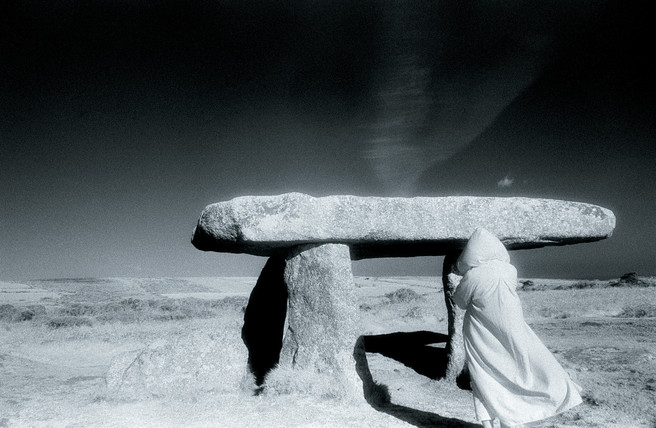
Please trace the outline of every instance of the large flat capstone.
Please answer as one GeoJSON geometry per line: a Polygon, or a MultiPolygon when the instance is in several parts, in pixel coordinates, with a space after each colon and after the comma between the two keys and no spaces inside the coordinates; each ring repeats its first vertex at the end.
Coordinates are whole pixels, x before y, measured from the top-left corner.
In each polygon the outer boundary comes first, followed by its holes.
{"type": "Polygon", "coordinates": [[[483,227],[496,235],[508,249],[523,249],[597,241],[611,236],[615,223],[615,216],[610,210],[591,204],[567,201],[518,197],[471,197],[467,196],[396,198],[339,195],[315,198],[302,193],[289,193],[275,196],[245,196],[207,206],[202,212],[192,238],[193,245],[199,250],[250,254],[264,256],[282,254],[299,245],[335,243],[349,245],[352,259],[381,257],[436,256],[446,255],[463,248],[472,232],[478,227],[483,227]]]}

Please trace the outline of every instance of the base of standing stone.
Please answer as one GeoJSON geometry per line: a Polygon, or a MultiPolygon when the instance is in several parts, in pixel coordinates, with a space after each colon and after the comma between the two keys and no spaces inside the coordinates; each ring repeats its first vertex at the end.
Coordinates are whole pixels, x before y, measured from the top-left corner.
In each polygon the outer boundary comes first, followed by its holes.
{"type": "Polygon", "coordinates": [[[351,267],[351,260],[348,246],[337,244],[298,247],[288,256],[285,271],[285,279],[288,289],[288,307],[287,328],[278,366],[269,373],[265,380],[265,393],[296,393],[322,396],[326,398],[343,399],[363,398],[362,382],[356,372],[353,354],[358,336],[358,307],[351,267]]]}
{"type": "Polygon", "coordinates": [[[364,399],[362,382],[355,372],[353,356],[344,354],[335,358],[336,362],[345,369],[329,370],[322,370],[312,367],[296,367],[288,365],[279,365],[268,373],[265,380],[263,392],[266,395],[298,395],[319,397],[323,399],[352,402],[364,399]]]}

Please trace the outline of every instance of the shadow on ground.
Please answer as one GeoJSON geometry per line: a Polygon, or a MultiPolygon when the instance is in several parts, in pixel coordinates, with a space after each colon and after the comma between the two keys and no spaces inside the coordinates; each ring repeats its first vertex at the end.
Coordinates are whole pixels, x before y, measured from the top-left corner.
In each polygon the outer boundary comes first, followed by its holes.
{"type": "MultiPolygon", "coordinates": [[[[429,346],[447,342],[448,335],[427,331],[418,331],[416,332],[401,332],[378,335],[362,336],[365,352],[377,353],[400,362],[420,374],[434,380],[445,378],[447,365],[447,352],[445,347],[429,346]]],[[[456,381],[460,389],[470,390],[468,371],[463,371],[456,381]]]]}
{"type": "Polygon", "coordinates": [[[395,360],[414,370],[418,373],[432,379],[440,379],[445,376],[447,361],[446,351],[443,347],[427,346],[433,344],[446,343],[448,337],[443,334],[426,331],[419,331],[415,332],[402,332],[378,335],[364,336],[363,339],[366,352],[377,353],[395,360]]]}
{"type": "MultiPolygon", "coordinates": [[[[478,427],[479,425],[453,418],[444,417],[437,414],[391,403],[389,392],[386,386],[375,382],[370,371],[366,355],[367,352],[377,353],[396,360],[419,373],[432,379],[441,379],[445,376],[447,359],[445,349],[427,345],[446,342],[447,336],[442,334],[424,331],[405,333],[395,333],[372,336],[361,336],[357,341],[354,352],[357,372],[363,382],[365,399],[374,408],[420,428],[449,427],[478,427]]],[[[468,387],[469,382],[468,375],[458,377],[458,385],[463,389],[463,383],[468,387]]]]}

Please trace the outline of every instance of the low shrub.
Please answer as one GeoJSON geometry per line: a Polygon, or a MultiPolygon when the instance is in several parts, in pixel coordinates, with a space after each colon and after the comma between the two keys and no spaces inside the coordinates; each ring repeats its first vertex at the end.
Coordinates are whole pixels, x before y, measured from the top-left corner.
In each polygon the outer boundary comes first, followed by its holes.
{"type": "Polygon", "coordinates": [[[570,314],[557,309],[558,308],[544,307],[539,310],[538,309],[538,313],[541,317],[555,319],[565,319],[570,317],[570,314]]]}
{"type": "Polygon", "coordinates": [[[640,304],[634,307],[624,307],[622,311],[616,317],[625,318],[647,318],[656,317],[656,305],[647,303],[643,303],[645,304],[640,304]]]}
{"type": "Polygon", "coordinates": [[[47,312],[45,306],[41,305],[29,305],[22,310],[20,314],[20,321],[27,321],[39,318],[45,317],[47,312]]]}
{"type": "Polygon", "coordinates": [[[20,312],[17,308],[10,304],[2,304],[0,307],[0,321],[6,321],[10,322],[17,321],[20,316],[20,312]]]}
{"type": "Polygon", "coordinates": [[[414,306],[410,308],[402,315],[402,318],[419,319],[423,317],[425,313],[425,312],[422,308],[417,306],[414,306]]]}
{"type": "Polygon", "coordinates": [[[64,315],[73,317],[86,316],[90,316],[94,315],[95,311],[95,307],[89,304],[74,303],[69,306],[64,307],[59,311],[64,315]]]}
{"type": "Polygon", "coordinates": [[[530,289],[535,286],[535,283],[531,280],[520,280],[521,288],[527,290],[525,289],[530,289]]]}
{"type": "Polygon", "coordinates": [[[47,324],[49,327],[57,329],[58,328],[71,327],[90,326],[94,325],[91,319],[87,317],[69,316],[63,316],[51,319],[47,324]]]}
{"type": "Polygon", "coordinates": [[[645,287],[656,286],[656,281],[647,281],[637,276],[636,272],[630,272],[622,275],[619,280],[610,282],[608,286],[615,287],[645,287]]]}
{"type": "Polygon", "coordinates": [[[600,281],[590,280],[581,280],[583,281],[578,281],[572,284],[569,288],[574,289],[585,289],[599,287],[602,285],[598,282],[600,281]]]}
{"type": "Polygon", "coordinates": [[[422,300],[425,300],[422,296],[413,290],[408,288],[402,288],[390,293],[385,294],[385,297],[392,303],[404,303],[422,300]]]}
{"type": "Polygon", "coordinates": [[[594,391],[584,391],[581,397],[586,404],[590,406],[597,407],[603,404],[603,401],[596,395],[594,391]]]}
{"type": "Polygon", "coordinates": [[[30,305],[23,308],[17,307],[10,304],[2,304],[0,307],[0,321],[11,322],[18,322],[29,321],[46,314],[46,308],[42,305],[30,305]]]}

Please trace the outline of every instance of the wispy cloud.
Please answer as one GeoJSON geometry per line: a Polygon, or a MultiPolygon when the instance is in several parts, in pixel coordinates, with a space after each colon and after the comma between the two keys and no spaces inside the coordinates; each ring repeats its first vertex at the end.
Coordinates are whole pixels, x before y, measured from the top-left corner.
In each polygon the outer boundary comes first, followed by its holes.
{"type": "MultiPolygon", "coordinates": [[[[515,98],[533,82],[545,63],[552,34],[525,29],[531,26],[518,27],[511,40],[504,39],[505,31],[498,26],[507,21],[499,17],[491,22],[481,22],[482,30],[464,39],[454,33],[450,25],[421,27],[423,9],[419,7],[408,7],[408,2],[389,2],[382,10],[385,30],[381,36],[381,60],[374,72],[373,79],[375,113],[369,128],[370,133],[361,152],[378,180],[389,194],[409,195],[414,192],[418,180],[425,171],[438,163],[445,162],[464,149],[482,133],[515,98]],[[426,41],[439,41],[443,48],[435,52],[426,41]],[[487,49],[470,51],[468,47],[480,45],[487,49]],[[489,32],[497,35],[489,40],[485,35],[489,32]],[[484,50],[486,58],[478,58],[484,50]]],[[[499,187],[510,187],[514,181],[509,177],[499,182],[499,187]]]]}
{"type": "Polygon", "coordinates": [[[508,175],[505,176],[505,177],[497,182],[497,186],[500,188],[508,188],[512,186],[514,182],[514,178],[513,178],[508,175]]]}

